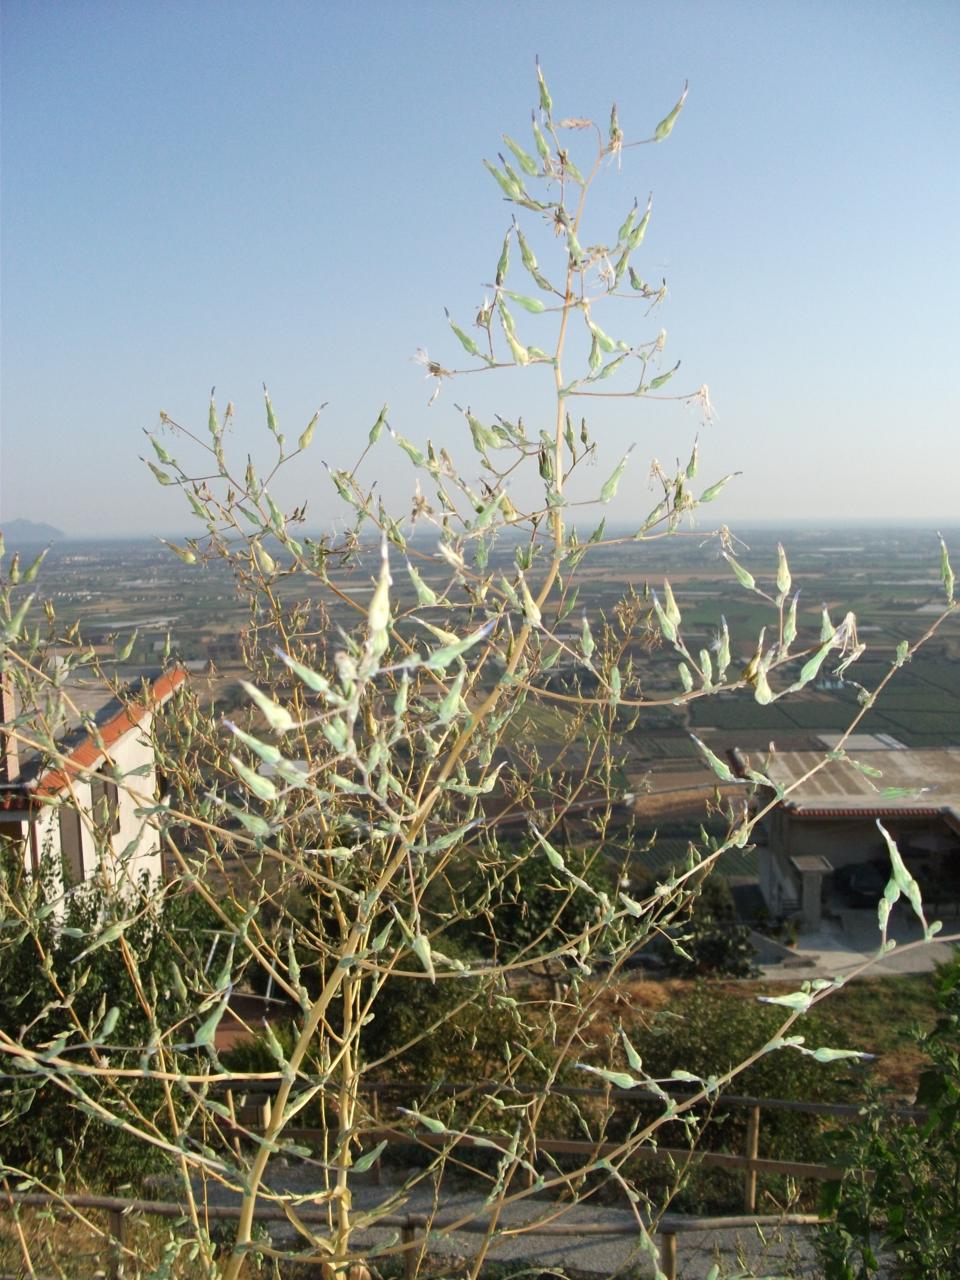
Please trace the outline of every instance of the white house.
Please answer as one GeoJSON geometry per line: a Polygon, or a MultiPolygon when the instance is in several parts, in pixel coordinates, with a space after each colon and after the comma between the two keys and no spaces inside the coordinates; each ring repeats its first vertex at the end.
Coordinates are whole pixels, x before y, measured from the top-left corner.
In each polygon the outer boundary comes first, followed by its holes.
{"type": "MultiPolygon", "coordinates": [[[[113,884],[133,889],[145,879],[154,885],[162,880],[163,865],[158,828],[149,815],[136,812],[156,805],[159,795],[155,755],[150,732],[155,711],[177,693],[187,675],[181,668],[144,683],[135,700],[124,705],[115,698],[96,709],[93,728],[81,729],[63,740],[55,764],[38,757],[22,761],[15,735],[3,732],[0,755],[0,835],[22,852],[25,868],[35,876],[48,869],[65,891],[102,874],[113,884]]],[[[4,725],[13,719],[12,695],[8,687],[4,695],[4,725]]]]}

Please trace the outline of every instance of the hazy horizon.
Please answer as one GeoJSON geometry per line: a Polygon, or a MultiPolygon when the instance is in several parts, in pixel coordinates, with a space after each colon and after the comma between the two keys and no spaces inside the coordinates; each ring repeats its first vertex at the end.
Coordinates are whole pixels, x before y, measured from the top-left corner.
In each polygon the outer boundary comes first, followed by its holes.
{"type": "MultiPolygon", "coordinates": [[[[685,460],[699,428],[702,484],[741,471],[703,518],[733,526],[863,523],[949,526],[960,465],[960,399],[953,371],[960,258],[953,245],[960,202],[958,46],[960,7],[939,3],[740,3],[594,8],[559,0],[549,12],[497,2],[476,9],[429,0],[402,7],[370,0],[348,7],[238,0],[227,9],[178,1],[162,6],[50,6],[7,0],[3,22],[3,358],[0,519],[45,519],[78,539],[181,534],[192,527],[181,495],[157,486],[139,459],[161,410],[204,433],[209,386],[238,409],[229,448],[267,458],[260,383],[267,381],[284,430],[294,439],[320,403],[328,400],[311,451],[275,495],[287,507],[309,500],[309,523],[328,525],[338,508],[322,462],[351,467],[384,400],[399,432],[450,447],[465,434],[455,403],[537,425],[548,388],[537,369],[446,385],[435,406],[413,353],[421,346],[447,365],[457,354],[442,308],[467,327],[484,295],[511,215],[481,162],[503,148],[501,133],[527,138],[539,53],[559,112],[605,121],[615,98],[627,137],[647,137],[689,79],[690,98],[668,142],[629,151],[600,178],[587,236],[613,234],[634,198],[654,198],[651,225],[636,268],[670,289],[665,307],[646,318],[638,307],[625,326],[632,342],[668,331],[664,368],[681,359],[677,391],[708,385],[718,414],[710,427],[681,405],[625,400],[588,416],[602,459],[587,481],[597,487],[630,443],[637,446],[607,520],[621,524],[654,505],[646,488],[650,459],[685,460]]],[[[364,473],[396,513],[408,510],[416,473],[387,438],[364,473]]],[[[532,220],[542,265],[553,248],[532,220]]],[[[540,342],[539,317],[524,317],[528,341],[540,342]]]]}

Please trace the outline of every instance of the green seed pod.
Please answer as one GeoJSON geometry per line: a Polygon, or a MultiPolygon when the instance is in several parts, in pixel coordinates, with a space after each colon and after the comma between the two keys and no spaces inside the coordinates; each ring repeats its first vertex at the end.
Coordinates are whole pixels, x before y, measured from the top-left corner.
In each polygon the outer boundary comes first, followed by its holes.
{"type": "Polygon", "coordinates": [[[691,673],[685,662],[678,663],[678,671],[684,691],[688,693],[693,691],[694,683],[691,673]]]}
{"type": "Polygon", "coordinates": [[[654,391],[660,388],[670,381],[680,366],[680,360],[674,367],[665,373],[654,378],[649,384],[647,391],[654,391]]]}
{"type": "Polygon", "coordinates": [[[148,460],[147,465],[160,484],[166,486],[175,482],[164,472],[155,464],[148,460]]]}
{"type": "Polygon", "coordinates": [[[784,651],[788,650],[790,646],[796,638],[797,634],[797,604],[799,592],[794,594],[790,603],[784,625],[783,638],[783,647],[784,651]]]}
{"type": "Polygon", "coordinates": [[[519,578],[524,616],[528,625],[534,628],[540,627],[542,623],[541,612],[528,587],[523,573],[519,572],[519,578]]]}
{"type": "Polygon", "coordinates": [[[791,584],[791,576],[785,551],[781,542],[777,544],[778,556],[777,586],[781,603],[786,597],[790,590],[791,584]]]}
{"type": "Polygon", "coordinates": [[[253,540],[252,545],[253,555],[257,566],[264,575],[273,575],[276,571],[276,563],[258,540],[253,540]]]}
{"type": "Polygon", "coordinates": [[[602,358],[599,340],[595,333],[592,338],[588,362],[590,369],[595,372],[599,368],[602,358]]]}
{"type": "Polygon", "coordinates": [[[210,434],[215,440],[219,438],[220,433],[220,429],[214,396],[214,391],[212,388],[210,397],[208,419],[208,429],[210,434]]]}
{"type": "Polygon", "coordinates": [[[669,136],[684,105],[688,91],[688,85],[685,81],[685,86],[677,103],[668,115],[657,125],[653,136],[655,141],[660,141],[669,136]]]}
{"type": "Polygon", "coordinates": [[[687,466],[685,474],[687,479],[695,479],[698,467],[698,439],[695,439],[690,459],[687,466]]]}
{"type": "Polygon", "coordinates": [[[538,176],[539,172],[539,168],[531,156],[527,153],[509,136],[504,133],[503,138],[506,144],[526,174],[530,176],[538,176]]]}
{"type": "Polygon", "coordinates": [[[377,443],[382,433],[383,428],[386,422],[386,415],[388,407],[385,403],[379,414],[377,419],[369,433],[368,442],[371,446],[377,443]]]}
{"type": "Polygon", "coordinates": [[[609,129],[609,147],[612,151],[618,149],[622,141],[623,133],[619,125],[618,115],[616,103],[613,103],[611,111],[609,129]]]}
{"type": "Polygon", "coordinates": [[[671,643],[676,643],[677,637],[676,627],[669,618],[660,603],[656,592],[653,592],[653,603],[655,612],[660,628],[662,634],[667,641],[671,643]]]}
{"type": "Polygon", "coordinates": [[[737,561],[729,552],[724,552],[723,557],[731,567],[737,579],[744,588],[751,591],[756,590],[756,585],[754,577],[742,566],[737,561]]]}
{"type": "Polygon", "coordinates": [[[522,192],[520,188],[506,176],[499,171],[494,165],[484,159],[483,163],[488,170],[495,179],[508,199],[515,200],[522,196],[522,192]]]}
{"type": "Polygon", "coordinates": [[[195,564],[197,560],[196,554],[188,548],[181,548],[175,543],[160,539],[167,546],[177,555],[180,560],[189,565],[195,564]]]}
{"type": "Polygon", "coordinates": [[[582,173],[568,155],[564,155],[563,162],[563,168],[570,177],[581,186],[586,185],[586,181],[582,173]]]}
{"type": "Polygon", "coordinates": [[[536,66],[540,100],[540,106],[549,120],[552,112],[552,99],[549,92],[538,60],[536,66]]]}
{"type": "Polygon", "coordinates": [[[831,640],[835,633],[835,629],[830,618],[827,607],[824,603],[821,613],[821,624],[820,637],[821,643],[831,640]]]}
{"type": "Polygon", "coordinates": [[[610,671],[609,682],[609,696],[608,701],[611,706],[617,706],[620,702],[622,690],[622,681],[621,674],[618,667],[614,666],[610,671]]]}
{"type": "Polygon", "coordinates": [[[44,549],[33,561],[21,577],[21,581],[22,585],[28,585],[34,581],[45,558],[49,549],[44,549]]]}
{"type": "Polygon", "coordinates": [[[495,282],[498,287],[503,283],[509,269],[509,253],[511,233],[509,230],[505,235],[495,274],[495,282]]]}
{"type": "Polygon", "coordinates": [[[634,447],[632,444],[601,489],[599,501],[605,505],[615,497],[622,476],[634,447]]]}
{"type": "Polygon", "coordinates": [[[581,646],[585,661],[589,664],[593,653],[595,649],[595,645],[586,614],[584,613],[582,621],[581,634],[581,646]]]}
{"type": "Polygon", "coordinates": [[[701,649],[699,655],[700,667],[703,686],[706,690],[713,686],[713,674],[711,654],[708,649],[701,649]]]}
{"type": "Polygon", "coordinates": [[[551,163],[551,154],[550,149],[534,115],[532,118],[532,128],[534,136],[536,148],[548,171],[551,163]]]}
{"type": "Polygon", "coordinates": [[[582,264],[584,260],[584,253],[575,232],[571,225],[567,230],[567,245],[568,253],[571,265],[575,268],[579,268],[582,264]]]}
{"type": "Polygon", "coordinates": [[[404,451],[410,459],[413,464],[418,467],[424,467],[427,462],[422,452],[410,441],[391,428],[387,424],[392,436],[395,441],[404,451]]]}
{"type": "Polygon", "coordinates": [[[319,409],[314,415],[299,438],[298,443],[298,448],[302,451],[308,448],[311,444],[316,426],[320,415],[319,409]]]}
{"type": "Polygon", "coordinates": [[[175,461],[154,436],[149,436],[150,442],[153,447],[160,462],[169,465],[176,465],[175,461]]]}
{"type": "Polygon", "coordinates": [[[263,387],[268,428],[275,437],[279,437],[279,427],[266,384],[263,387]]]}
{"type": "Polygon", "coordinates": [[[674,627],[679,629],[681,621],[681,613],[676,603],[673,591],[671,585],[668,580],[664,577],[664,591],[665,603],[664,612],[674,627]]]}
{"type": "Polygon", "coordinates": [[[710,486],[702,493],[697,501],[701,504],[710,502],[716,498],[733,476],[740,473],[730,473],[714,484],[710,486]]]}
{"type": "Polygon", "coordinates": [[[261,800],[267,803],[273,803],[278,797],[278,793],[274,784],[268,779],[256,773],[245,765],[236,757],[231,755],[230,762],[234,770],[247,787],[261,800]]]}
{"type": "Polygon", "coordinates": [[[530,313],[537,314],[542,313],[545,309],[544,303],[539,299],[516,293],[509,290],[505,290],[508,297],[521,306],[530,313]]]}
{"type": "Polygon", "coordinates": [[[421,576],[408,559],[407,564],[407,570],[416,593],[419,604],[427,607],[436,605],[438,598],[436,594],[423,580],[421,576]]]}
{"type": "Polygon", "coordinates": [[[729,631],[726,619],[721,616],[721,627],[718,639],[717,654],[718,676],[722,680],[731,660],[729,631]]]}
{"type": "Polygon", "coordinates": [[[617,343],[608,335],[586,315],[585,317],[586,323],[591,333],[603,351],[609,354],[617,350],[617,343]]]}
{"type": "Polygon", "coordinates": [[[646,294],[649,290],[648,286],[637,274],[632,265],[629,269],[629,276],[631,287],[635,290],[646,294]]]}

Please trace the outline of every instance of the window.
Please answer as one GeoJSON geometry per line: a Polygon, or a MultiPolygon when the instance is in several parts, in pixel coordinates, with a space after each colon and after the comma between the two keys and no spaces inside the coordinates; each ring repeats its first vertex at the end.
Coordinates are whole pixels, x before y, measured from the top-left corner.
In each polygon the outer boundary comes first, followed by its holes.
{"type": "Polygon", "coordinates": [[[118,790],[115,782],[107,778],[97,775],[91,781],[92,818],[98,829],[111,835],[119,835],[120,825],[118,790]]]}
{"type": "Polygon", "coordinates": [[[77,809],[67,804],[62,804],[59,809],[59,830],[64,880],[67,887],[82,883],[84,879],[84,872],[81,817],[77,809]]]}

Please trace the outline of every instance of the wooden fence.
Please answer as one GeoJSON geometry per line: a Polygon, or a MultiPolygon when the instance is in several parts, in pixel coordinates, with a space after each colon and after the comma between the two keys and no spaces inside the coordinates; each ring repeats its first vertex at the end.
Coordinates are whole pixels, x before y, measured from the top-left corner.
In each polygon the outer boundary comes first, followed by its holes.
{"type": "MultiPolygon", "coordinates": [[[[104,1280],[123,1280],[125,1257],[135,1258],[125,1242],[126,1224],[132,1215],[179,1219],[185,1217],[185,1206],[177,1203],[117,1197],[0,1191],[0,1207],[10,1210],[15,1206],[99,1211],[106,1214],[112,1243],[104,1280]]],[[[788,1225],[815,1225],[824,1220],[812,1214],[753,1215],[708,1218],[667,1214],[656,1222],[656,1232],[660,1239],[660,1266],[667,1280],[677,1280],[677,1236],[681,1234],[788,1225]]],[[[486,1224],[420,1214],[389,1214],[377,1220],[376,1228],[400,1228],[401,1240],[395,1251],[403,1254],[405,1280],[415,1280],[428,1241],[420,1232],[442,1232],[455,1224],[457,1233],[487,1234],[486,1224]]],[[[567,1224],[554,1222],[544,1226],[519,1224],[511,1232],[553,1238],[630,1237],[639,1234],[635,1228],[603,1223],[567,1224]]],[[[212,1221],[238,1220],[241,1206],[205,1206],[203,1216],[212,1221]]],[[[287,1220],[283,1207],[258,1204],[254,1216],[257,1222],[287,1220]]],[[[299,1206],[297,1216],[305,1225],[327,1222],[325,1211],[299,1206]]],[[[17,1280],[11,1276],[0,1276],[0,1280],[17,1280]]]]}
{"type": "MultiPolygon", "coordinates": [[[[741,1153],[640,1148],[634,1156],[653,1161],[677,1161],[744,1171],[743,1215],[705,1217],[665,1214],[655,1224],[660,1240],[661,1267],[668,1280],[676,1280],[677,1234],[771,1225],[811,1225],[822,1221],[816,1214],[757,1215],[757,1176],[778,1174],[821,1181],[838,1180],[844,1175],[841,1166],[759,1157],[759,1148],[763,1111],[797,1112],[826,1117],[851,1118],[861,1113],[858,1105],[723,1095],[714,1100],[717,1107],[747,1110],[745,1150],[741,1153]]],[[[122,1280],[126,1224],[131,1214],[183,1219],[186,1207],[178,1203],[130,1198],[0,1191],[0,1207],[54,1205],[105,1212],[112,1241],[107,1280],[122,1280]]],[[[400,1230],[405,1273],[409,1280],[416,1276],[427,1244],[423,1231],[438,1232],[456,1223],[458,1232],[486,1234],[486,1224],[421,1214],[391,1214],[379,1219],[376,1225],[400,1230]]],[[[250,1082],[241,1080],[225,1092],[234,1122],[234,1140],[267,1127],[270,1116],[270,1094],[262,1084],[247,1093],[242,1088],[250,1082]]],[[[437,1093],[453,1095],[503,1091],[504,1086],[448,1084],[425,1088],[423,1084],[383,1081],[366,1086],[373,1116],[380,1116],[383,1099],[391,1095],[437,1093]]],[[[544,1226],[517,1224],[511,1231],[548,1237],[630,1236],[637,1229],[602,1223],[576,1225],[553,1222],[544,1226]]],[[[378,1142],[385,1138],[395,1143],[434,1148],[452,1145],[447,1135],[426,1133],[415,1135],[384,1123],[364,1132],[365,1141],[378,1142]]],[[[538,1139],[537,1148],[546,1152],[601,1157],[623,1151],[622,1142],[597,1143],[562,1139],[538,1139]]],[[[600,1098],[633,1105],[656,1102],[655,1095],[636,1090],[565,1087],[551,1090],[550,1095],[600,1098]]],[[[319,1128],[284,1128],[285,1136],[306,1142],[321,1142],[327,1134],[319,1128]]],[[[241,1207],[209,1205],[203,1212],[212,1221],[237,1220],[241,1207]]],[[[508,1149],[508,1141],[484,1136],[482,1144],[466,1135],[453,1140],[458,1146],[508,1149]]],[[[286,1220],[283,1206],[257,1204],[256,1221],[286,1220]]],[[[297,1214],[305,1224],[327,1222],[326,1211],[301,1206],[297,1214]]],[[[923,1118],[922,1108],[890,1108],[890,1117],[923,1118]]],[[[511,1087],[518,1096],[541,1096],[542,1090],[511,1087]]],[[[371,1168],[371,1175],[379,1184],[381,1171],[379,1159],[371,1168]]],[[[675,1095],[678,1103],[696,1095],[675,1095]]]]}

